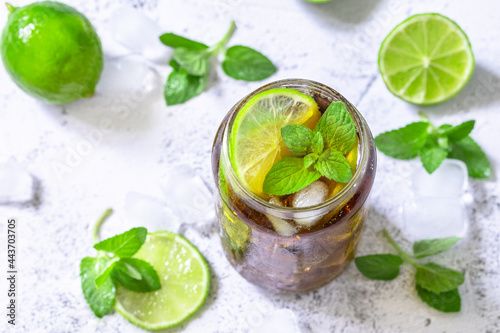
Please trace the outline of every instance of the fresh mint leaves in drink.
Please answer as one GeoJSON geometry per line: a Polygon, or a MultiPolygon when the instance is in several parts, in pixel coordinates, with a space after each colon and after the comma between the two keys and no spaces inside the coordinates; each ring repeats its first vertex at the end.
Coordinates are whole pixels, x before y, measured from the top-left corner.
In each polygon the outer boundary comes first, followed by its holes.
{"type": "Polygon", "coordinates": [[[286,145],[290,150],[293,156],[304,157],[311,149],[312,151],[313,132],[312,130],[304,126],[300,125],[287,125],[281,128],[281,134],[284,141],[286,145]]]}
{"type": "Polygon", "coordinates": [[[356,139],[356,131],[354,123],[350,114],[346,106],[343,102],[337,101],[331,103],[318,122],[314,130],[314,133],[321,133],[326,148],[332,148],[339,151],[344,154],[347,154],[352,148],[356,139]]]}
{"type": "Polygon", "coordinates": [[[431,174],[437,169],[446,158],[452,158],[461,160],[467,165],[469,176],[475,178],[489,178],[491,175],[491,167],[488,159],[483,151],[469,135],[473,129],[475,124],[475,120],[470,120],[456,126],[445,124],[437,128],[431,124],[427,116],[421,113],[422,121],[413,123],[401,128],[380,134],[374,139],[378,150],[391,157],[399,159],[410,159],[419,156],[425,169],[431,174]]]}
{"type": "Polygon", "coordinates": [[[290,150],[293,156],[282,158],[269,171],[264,180],[263,189],[265,193],[272,195],[286,195],[294,193],[304,188],[322,176],[341,183],[347,183],[353,176],[351,168],[345,156],[353,147],[356,140],[356,132],[354,122],[344,102],[332,102],[319,120],[314,131],[302,125],[286,125],[280,131],[285,144],[290,150]]]}
{"type": "Polygon", "coordinates": [[[314,166],[315,169],[320,172],[323,176],[341,183],[347,183],[352,177],[352,173],[351,168],[345,156],[339,151],[333,148],[329,148],[322,153],[317,160],[314,166]]]}
{"type": "Polygon", "coordinates": [[[94,239],[95,243],[94,247],[97,251],[96,257],[86,257],[82,259],[80,266],[81,285],[84,296],[89,306],[96,316],[100,318],[108,313],[113,306],[116,294],[116,287],[117,283],[130,290],[138,292],[147,292],[157,290],[161,288],[160,280],[154,268],[144,260],[131,258],[142,246],[146,240],[147,232],[146,228],[134,228],[126,232],[98,242],[98,232],[101,224],[112,214],[112,210],[108,209],[98,221],[94,229],[94,239]]]}
{"type": "Polygon", "coordinates": [[[165,100],[167,105],[172,105],[181,104],[200,94],[205,88],[210,69],[211,59],[222,53],[224,54],[224,59],[222,63],[222,68],[227,75],[238,80],[251,81],[258,81],[267,78],[276,72],[276,68],[270,60],[261,53],[247,46],[238,45],[226,48],[227,43],[232,36],[236,28],[234,21],[232,21],[230,27],[224,37],[217,43],[210,47],[202,43],[171,33],[166,33],[160,36],[160,41],[165,45],[174,48],[173,58],[169,63],[173,70],[168,77],[165,85],[164,94],[165,100]]]}
{"type": "Polygon", "coordinates": [[[372,279],[383,280],[391,280],[395,278],[399,275],[399,267],[404,261],[410,264],[416,269],[415,280],[417,293],[422,300],[430,306],[440,311],[447,312],[456,312],[460,311],[461,305],[461,299],[457,288],[464,282],[464,273],[432,263],[433,262],[424,264],[417,261],[417,259],[440,253],[448,249],[458,242],[461,238],[453,237],[438,239],[428,239],[415,242],[413,246],[413,255],[402,250],[398,244],[393,240],[385,229],[383,234],[398,253],[398,255],[388,254],[380,254],[357,257],[355,263],[359,271],[365,276],[372,279]]]}

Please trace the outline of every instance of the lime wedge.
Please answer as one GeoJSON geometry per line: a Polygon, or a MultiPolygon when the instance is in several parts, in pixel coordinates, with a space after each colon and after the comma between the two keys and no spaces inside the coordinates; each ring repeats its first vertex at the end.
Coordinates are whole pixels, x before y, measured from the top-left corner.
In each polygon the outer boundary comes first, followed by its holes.
{"type": "Polygon", "coordinates": [[[197,311],[204,302],[209,291],[210,279],[210,273],[207,263],[197,248],[182,236],[165,231],[148,234],[146,241],[139,251],[133,257],[146,260],[153,266],[159,275],[162,286],[161,290],[145,293],[137,293],[121,287],[117,287],[116,303],[115,307],[117,311],[133,324],[149,330],[160,330],[180,324],[197,311]]]}
{"type": "Polygon", "coordinates": [[[246,103],[238,113],[234,121],[229,141],[230,159],[237,175],[247,188],[257,195],[266,198],[263,189],[264,179],[270,169],[276,162],[290,153],[281,136],[281,128],[286,125],[293,124],[303,125],[313,129],[321,116],[318,106],[313,98],[293,89],[282,88],[268,90],[255,96],[246,103]]]}
{"type": "Polygon", "coordinates": [[[414,15],[395,27],[384,40],[380,48],[378,63],[380,72],[387,87],[393,94],[410,103],[421,105],[430,105],[440,103],[453,97],[467,84],[474,70],[475,62],[471,46],[466,34],[455,22],[446,17],[439,14],[430,13],[414,15]]]}

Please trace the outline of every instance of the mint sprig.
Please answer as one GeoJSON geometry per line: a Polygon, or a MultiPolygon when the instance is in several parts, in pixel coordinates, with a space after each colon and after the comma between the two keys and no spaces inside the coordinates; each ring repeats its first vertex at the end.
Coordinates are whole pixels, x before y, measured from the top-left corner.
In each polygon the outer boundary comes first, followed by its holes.
{"type": "Polygon", "coordinates": [[[430,174],[437,170],[443,161],[447,158],[452,158],[461,160],[467,165],[469,176],[475,178],[489,178],[491,175],[491,166],[484,152],[469,135],[473,129],[475,124],[475,120],[470,120],[456,126],[445,124],[437,128],[431,124],[428,117],[424,114],[420,113],[423,121],[413,123],[401,128],[380,134],[375,139],[377,149],[388,156],[399,159],[410,159],[419,156],[422,163],[427,172],[430,174]]]}
{"type": "Polygon", "coordinates": [[[409,263],[416,269],[415,280],[417,293],[422,300],[430,306],[440,311],[447,312],[456,312],[460,311],[461,305],[461,299],[457,288],[464,282],[464,273],[432,263],[423,264],[417,261],[417,259],[440,253],[448,249],[458,242],[460,238],[454,237],[423,240],[415,242],[413,248],[413,255],[402,250],[385,229],[383,234],[398,253],[398,255],[388,254],[381,254],[358,257],[355,260],[356,267],[365,276],[372,279],[381,280],[391,280],[395,278],[399,275],[399,266],[405,262],[409,263]]]}
{"type": "Polygon", "coordinates": [[[281,159],[271,168],[264,180],[263,191],[271,195],[286,195],[294,193],[304,188],[322,176],[346,184],[353,176],[351,168],[345,156],[353,147],[356,139],[356,132],[354,122],[344,102],[332,102],[328,107],[316,125],[314,131],[302,125],[286,125],[281,130],[282,137],[286,145],[290,150],[293,156],[281,159]]]}
{"type": "Polygon", "coordinates": [[[147,292],[161,289],[161,284],[157,272],[150,264],[143,260],[131,257],[140,249],[146,240],[147,232],[146,228],[134,228],[126,232],[99,242],[97,236],[101,224],[112,214],[112,210],[108,209],[97,222],[94,228],[94,247],[97,251],[96,257],[86,257],[82,259],[80,266],[81,285],[84,296],[89,306],[96,316],[100,318],[109,312],[113,306],[116,293],[117,283],[128,289],[138,292],[147,292]]]}
{"type": "Polygon", "coordinates": [[[218,42],[210,47],[205,44],[171,33],[165,33],[159,37],[161,42],[165,45],[174,48],[173,57],[169,64],[172,68],[172,72],[168,76],[164,91],[165,100],[167,105],[181,104],[200,94],[205,88],[212,58],[223,52],[224,59],[221,65],[224,72],[233,79],[248,81],[257,81],[265,79],[276,72],[276,68],[272,62],[261,53],[247,46],[237,45],[227,48],[225,47],[237,27],[233,20],[224,37],[218,42]]]}

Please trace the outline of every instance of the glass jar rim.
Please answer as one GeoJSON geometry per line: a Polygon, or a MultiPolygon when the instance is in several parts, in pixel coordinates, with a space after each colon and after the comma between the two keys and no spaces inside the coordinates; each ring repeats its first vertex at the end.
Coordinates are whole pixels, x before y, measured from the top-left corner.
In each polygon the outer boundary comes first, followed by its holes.
{"type": "Polygon", "coordinates": [[[343,204],[349,200],[357,189],[366,171],[369,167],[370,143],[372,136],[369,128],[365,120],[356,108],[343,96],[335,90],[321,83],[315,81],[304,79],[284,79],[269,83],[255,90],[243,98],[235,104],[232,109],[232,113],[225,126],[223,136],[221,160],[225,165],[225,176],[229,178],[232,186],[236,187],[235,192],[242,194],[247,198],[242,198],[246,204],[259,211],[282,218],[290,218],[291,213],[294,218],[306,218],[316,216],[324,211],[330,210],[343,204]],[[341,191],[331,198],[316,205],[298,208],[294,207],[283,207],[272,204],[258,196],[248,189],[236,174],[229,157],[229,135],[236,116],[241,109],[251,98],[260,93],[274,88],[289,88],[299,90],[300,88],[307,89],[316,89],[322,95],[329,100],[335,101],[336,100],[341,101],[345,104],[353,119],[359,139],[358,162],[356,170],[351,179],[341,191]],[[331,96],[325,96],[326,93],[331,96]]]}

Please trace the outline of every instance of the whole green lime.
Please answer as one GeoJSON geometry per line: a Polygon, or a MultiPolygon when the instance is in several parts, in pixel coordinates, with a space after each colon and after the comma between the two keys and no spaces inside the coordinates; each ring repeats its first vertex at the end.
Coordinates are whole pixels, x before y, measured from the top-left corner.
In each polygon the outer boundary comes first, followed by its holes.
{"type": "Polygon", "coordinates": [[[7,4],[10,14],[1,36],[1,55],[6,70],[17,85],[29,94],[43,101],[55,104],[61,104],[73,101],[83,97],[90,97],[94,94],[94,90],[103,68],[103,55],[100,40],[91,24],[85,16],[73,8],[61,3],[50,1],[44,1],[17,8],[7,4]]]}

